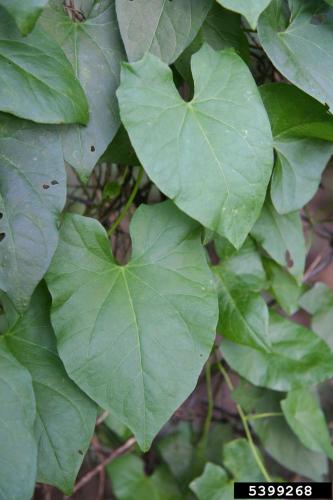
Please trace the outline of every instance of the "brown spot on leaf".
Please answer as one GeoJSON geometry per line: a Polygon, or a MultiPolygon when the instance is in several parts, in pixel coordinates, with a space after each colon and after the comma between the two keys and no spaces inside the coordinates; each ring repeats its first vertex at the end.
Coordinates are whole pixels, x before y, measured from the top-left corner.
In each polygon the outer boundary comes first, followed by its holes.
{"type": "Polygon", "coordinates": [[[50,186],[47,184],[43,184],[42,188],[43,186],[43,189],[47,190],[45,189],[49,189],[50,186]]]}
{"type": "Polygon", "coordinates": [[[285,258],[288,269],[289,268],[293,267],[294,263],[293,258],[292,260],[291,255],[289,251],[290,250],[286,250],[285,254],[285,258]]]}
{"type": "Polygon", "coordinates": [[[56,185],[60,183],[56,180],[52,180],[51,183],[51,185],[56,185]]]}
{"type": "Polygon", "coordinates": [[[90,148],[91,152],[95,152],[95,146],[93,145],[92,144],[90,148]]]}

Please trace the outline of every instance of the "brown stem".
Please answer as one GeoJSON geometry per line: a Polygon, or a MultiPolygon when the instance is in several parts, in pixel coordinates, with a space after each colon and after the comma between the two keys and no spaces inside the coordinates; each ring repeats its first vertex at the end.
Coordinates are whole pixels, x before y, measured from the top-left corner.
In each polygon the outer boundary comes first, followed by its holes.
{"type": "Polygon", "coordinates": [[[88,483],[95,475],[100,473],[100,471],[104,469],[106,465],[118,457],[124,454],[132,449],[136,442],[136,439],[133,437],[129,438],[124,444],[115,450],[98,465],[79,480],[74,489],[73,493],[75,493],[88,483]]]}

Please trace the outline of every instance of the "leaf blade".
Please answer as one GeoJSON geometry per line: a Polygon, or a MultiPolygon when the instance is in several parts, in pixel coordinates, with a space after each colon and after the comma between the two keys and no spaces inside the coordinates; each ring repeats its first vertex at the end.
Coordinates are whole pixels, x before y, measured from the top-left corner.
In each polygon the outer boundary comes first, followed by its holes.
{"type": "Polygon", "coordinates": [[[61,232],[61,241],[47,276],[47,282],[53,298],[52,320],[58,340],[59,353],[71,377],[88,394],[104,408],[108,408],[135,433],[141,448],[147,449],[156,433],[175,409],[193,389],[203,364],[211,349],[217,318],[217,302],[212,277],[203,254],[196,224],[176,209],[170,201],[153,207],[140,207],[131,227],[133,249],[132,260],[124,267],[116,265],[110,253],[109,243],[104,230],[96,221],[78,216],[68,216],[61,232]],[[82,301],[90,306],[82,314],[73,316],[73,311],[82,301]],[[70,322],[76,325],[74,330],[67,330],[70,322]],[[65,294],[70,299],[61,306],[65,294]],[[109,325],[109,317],[113,318],[113,327],[109,325]],[[71,280],[67,279],[66,272],[71,272],[71,280]],[[79,258],[81,268],[76,267],[79,258]],[[72,337],[70,331],[77,332],[72,337]]]}

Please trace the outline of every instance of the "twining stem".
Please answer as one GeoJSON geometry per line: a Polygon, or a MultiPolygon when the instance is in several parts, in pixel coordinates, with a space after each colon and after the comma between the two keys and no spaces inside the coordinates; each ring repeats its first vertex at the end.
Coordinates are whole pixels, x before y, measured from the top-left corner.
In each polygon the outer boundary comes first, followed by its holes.
{"type": "Polygon", "coordinates": [[[110,236],[115,230],[122,221],[128,212],[134,200],[140,186],[144,172],[142,167],[140,167],[140,168],[137,179],[134,186],[132,191],[125,205],[117,218],[108,231],[108,235],[110,236]]]}
{"type": "Polygon", "coordinates": [[[283,416],[283,413],[281,412],[269,412],[265,413],[261,413],[257,414],[249,415],[246,416],[246,420],[256,420],[271,417],[278,417],[283,416]]]}
{"type": "MultiPolygon", "coordinates": [[[[248,423],[247,418],[239,404],[236,404],[236,407],[242,422],[243,428],[254,458],[263,476],[267,482],[271,482],[272,480],[261,459],[259,455],[256,447],[254,443],[248,423]]],[[[225,380],[230,391],[234,391],[234,387],[230,378],[227,372],[224,368],[222,364],[218,360],[217,365],[219,370],[223,376],[225,380]]]]}

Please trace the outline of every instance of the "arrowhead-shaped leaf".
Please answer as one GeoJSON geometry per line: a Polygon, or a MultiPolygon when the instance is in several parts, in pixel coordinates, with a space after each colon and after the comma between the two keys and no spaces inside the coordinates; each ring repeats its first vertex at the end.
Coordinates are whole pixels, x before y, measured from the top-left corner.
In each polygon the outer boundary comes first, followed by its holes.
{"type": "Polygon", "coordinates": [[[258,19],[260,15],[268,5],[271,0],[217,0],[222,6],[226,8],[239,13],[243,15],[247,20],[252,28],[254,29],[256,28],[258,19]]]}
{"type": "Polygon", "coordinates": [[[27,307],[32,292],[45,273],[49,265],[58,241],[58,219],[65,202],[66,185],[64,163],[62,158],[61,143],[56,131],[50,128],[25,121],[0,113],[0,288],[8,294],[17,309],[21,312],[27,307]]]}
{"type": "Polygon", "coordinates": [[[14,17],[16,24],[20,30],[23,35],[27,35],[33,28],[38,18],[42,12],[44,8],[48,2],[48,0],[24,0],[22,3],[22,0],[0,0],[0,4],[14,17]]]}
{"type": "Polygon", "coordinates": [[[312,198],[318,188],[322,173],[333,151],[333,123],[333,118],[320,103],[294,86],[283,83],[279,84],[268,84],[261,87],[260,92],[270,119],[273,134],[276,159],[271,184],[271,197],[276,210],[282,214],[300,209],[312,198]]]}
{"type": "Polygon", "coordinates": [[[275,313],[271,312],[269,328],[269,333],[272,346],[269,353],[253,349],[248,346],[242,346],[224,339],[222,345],[223,354],[230,366],[242,376],[254,384],[280,391],[286,391],[296,387],[317,383],[332,376],[333,372],[333,355],[326,343],[309,330],[298,324],[287,320],[275,313]]]}
{"type": "Polygon", "coordinates": [[[79,469],[91,439],[94,430],[96,418],[96,407],[93,403],[68,377],[57,353],[54,334],[49,320],[50,302],[50,297],[45,285],[40,285],[34,294],[29,308],[26,313],[5,336],[11,352],[22,366],[28,370],[31,376],[37,411],[34,427],[35,438],[38,445],[38,456],[37,481],[54,485],[70,496],[79,469]]]}
{"type": "Polygon", "coordinates": [[[300,282],[302,277],[304,268],[306,251],[302,225],[299,212],[293,212],[289,214],[281,215],[277,212],[269,199],[267,199],[263,208],[260,216],[252,230],[251,234],[254,238],[278,264],[284,267],[300,282]]]}
{"type": "Polygon", "coordinates": [[[117,23],[114,1],[112,0],[94,2],[94,6],[84,9],[85,1],[76,2],[77,9],[82,9],[82,13],[85,17],[84,22],[76,22],[69,17],[64,10],[62,0],[54,0],[45,11],[40,21],[42,25],[51,36],[55,37],[71,63],[88,99],[89,107],[89,121],[87,126],[73,125],[63,129],[63,147],[66,161],[75,168],[82,177],[87,177],[117,132],[120,122],[115,92],[119,84],[120,68],[120,61],[125,58],[117,23]]]}
{"type": "Polygon", "coordinates": [[[300,388],[289,392],[286,398],[281,402],[281,406],[286,419],[291,428],[306,447],[316,452],[325,453],[331,460],[333,456],[333,448],[331,442],[330,434],[326,422],[325,417],[316,399],[307,388],[300,388]]]}
{"type": "Polygon", "coordinates": [[[171,69],[150,53],[137,63],[123,65],[120,89],[117,91],[122,119],[138,156],[147,173],[162,191],[184,211],[207,227],[226,237],[237,247],[241,246],[259,214],[263,203],[272,167],[272,140],[269,122],[254,81],[245,63],[231,50],[216,52],[206,44],[192,58],[192,71],[195,84],[195,93],[191,102],[184,102],[173,84],[171,69]]]}
{"type": "Polygon", "coordinates": [[[61,240],[46,278],[53,298],[52,320],[58,340],[59,353],[71,378],[93,399],[105,409],[109,409],[134,432],[143,450],[148,449],[154,436],[173,412],[193,390],[202,367],[212,347],[217,320],[217,300],[212,278],[200,240],[200,230],[196,223],[183,214],[170,202],[151,207],[141,206],[136,213],[131,225],[133,252],[131,260],[126,266],[118,266],[112,257],[106,232],[97,221],[80,216],[67,215],[61,230],[61,240]]]}
{"type": "Polygon", "coordinates": [[[333,89],[332,85],[333,73],[333,37],[332,22],[326,14],[329,7],[323,2],[316,0],[289,0],[290,13],[283,2],[279,0],[272,0],[269,6],[261,16],[258,25],[258,33],[261,44],[276,68],[290,81],[322,103],[327,105],[332,109],[333,105],[333,89]]]}
{"type": "Polygon", "coordinates": [[[132,1],[116,0],[117,15],[122,38],[129,61],[135,61],[142,58],[147,51],[156,55],[168,64],[173,63],[195,37],[212,5],[212,0],[178,0],[174,2],[163,0],[138,0],[132,1]]]}
{"type": "Polygon", "coordinates": [[[34,438],[33,428],[36,411],[33,389],[29,372],[22,366],[18,362],[8,348],[5,337],[1,335],[0,340],[0,398],[1,402],[0,409],[0,439],[1,443],[0,452],[0,498],[4,500],[19,500],[32,498],[35,484],[37,460],[37,445],[34,438]]]}
{"type": "Polygon", "coordinates": [[[37,27],[27,38],[21,35],[15,25],[14,21],[4,8],[0,7],[0,110],[37,122],[52,123],[88,123],[88,105],[83,91],[69,63],[59,45],[42,30],[37,27]]]}

